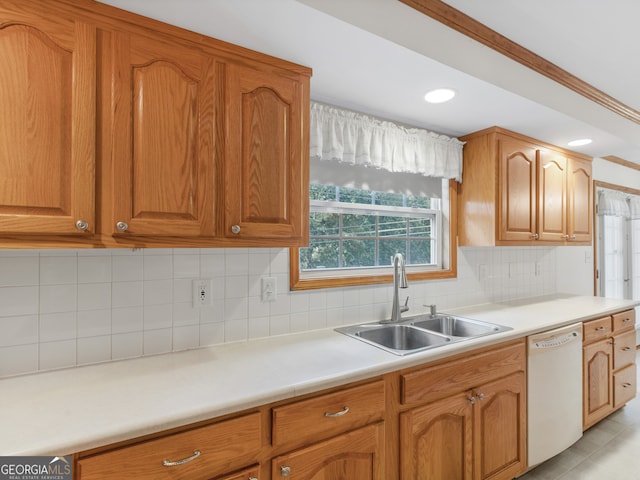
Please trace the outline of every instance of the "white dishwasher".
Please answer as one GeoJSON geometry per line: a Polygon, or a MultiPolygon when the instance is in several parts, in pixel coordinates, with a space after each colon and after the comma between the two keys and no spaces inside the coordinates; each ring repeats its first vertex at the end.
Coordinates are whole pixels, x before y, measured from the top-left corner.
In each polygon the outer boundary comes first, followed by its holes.
{"type": "Polygon", "coordinates": [[[582,322],[528,337],[528,395],[528,466],[532,467],[558,454],[576,442],[582,435],[582,322]]]}

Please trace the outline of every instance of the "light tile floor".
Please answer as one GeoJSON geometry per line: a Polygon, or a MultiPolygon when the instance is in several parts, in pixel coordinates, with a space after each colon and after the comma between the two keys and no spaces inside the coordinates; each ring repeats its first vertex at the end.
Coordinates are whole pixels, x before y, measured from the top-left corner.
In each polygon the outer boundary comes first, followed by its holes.
{"type": "MultiPolygon", "coordinates": [[[[519,478],[519,480],[630,480],[640,479],[640,398],[636,397],[624,407],[586,431],[581,439],[568,449],[537,467],[519,478]]],[[[640,360],[640,351],[638,351],[636,360],[640,360]]],[[[640,381],[640,368],[638,375],[640,381]]]]}

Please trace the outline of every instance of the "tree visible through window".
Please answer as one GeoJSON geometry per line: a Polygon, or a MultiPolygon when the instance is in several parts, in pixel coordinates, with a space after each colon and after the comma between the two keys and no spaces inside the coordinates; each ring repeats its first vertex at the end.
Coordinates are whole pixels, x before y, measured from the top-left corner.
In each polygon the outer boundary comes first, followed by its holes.
{"type": "Polygon", "coordinates": [[[301,271],[314,271],[330,269],[347,269],[388,266],[394,254],[400,252],[405,256],[408,265],[420,265],[437,266],[441,264],[437,242],[441,211],[439,199],[418,196],[313,184],[310,187],[310,245],[299,250],[300,267],[301,271]]]}

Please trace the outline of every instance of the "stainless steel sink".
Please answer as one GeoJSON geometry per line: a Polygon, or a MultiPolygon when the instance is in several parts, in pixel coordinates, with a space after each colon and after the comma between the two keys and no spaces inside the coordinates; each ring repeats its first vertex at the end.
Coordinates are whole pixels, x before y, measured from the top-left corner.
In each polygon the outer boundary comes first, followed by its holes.
{"type": "Polygon", "coordinates": [[[383,349],[399,355],[403,355],[436,347],[451,342],[451,338],[410,325],[402,324],[384,324],[376,323],[339,328],[338,331],[383,349]]]}
{"type": "Polygon", "coordinates": [[[423,315],[408,317],[397,323],[378,322],[337,328],[336,331],[372,345],[397,355],[404,355],[439,347],[457,342],[510,330],[512,328],[486,322],[448,315],[438,314],[434,315],[423,315]]]}
{"type": "Polygon", "coordinates": [[[422,328],[450,336],[467,338],[483,336],[502,331],[509,330],[510,328],[498,325],[480,321],[447,315],[437,315],[434,317],[428,317],[424,319],[412,321],[411,324],[417,327],[422,328]]]}

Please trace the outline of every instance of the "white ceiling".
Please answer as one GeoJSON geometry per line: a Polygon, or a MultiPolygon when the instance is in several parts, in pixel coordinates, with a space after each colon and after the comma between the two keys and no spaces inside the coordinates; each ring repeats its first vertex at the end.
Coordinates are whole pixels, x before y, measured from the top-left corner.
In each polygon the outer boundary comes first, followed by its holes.
{"type": "MultiPolygon", "coordinates": [[[[597,157],[614,155],[640,164],[640,125],[628,120],[394,0],[100,0],[106,3],[252,49],[312,67],[311,94],[312,98],[455,136],[497,125],[561,146],[574,139],[588,137],[594,140],[591,145],[572,149],[597,157]],[[457,92],[455,99],[447,104],[431,105],[421,100],[426,91],[441,86],[453,87],[457,92]]],[[[617,0],[603,5],[602,0],[446,0],[449,4],[635,109],[640,111],[640,31],[636,26],[640,13],[640,3],[636,0],[617,0]]]]}

